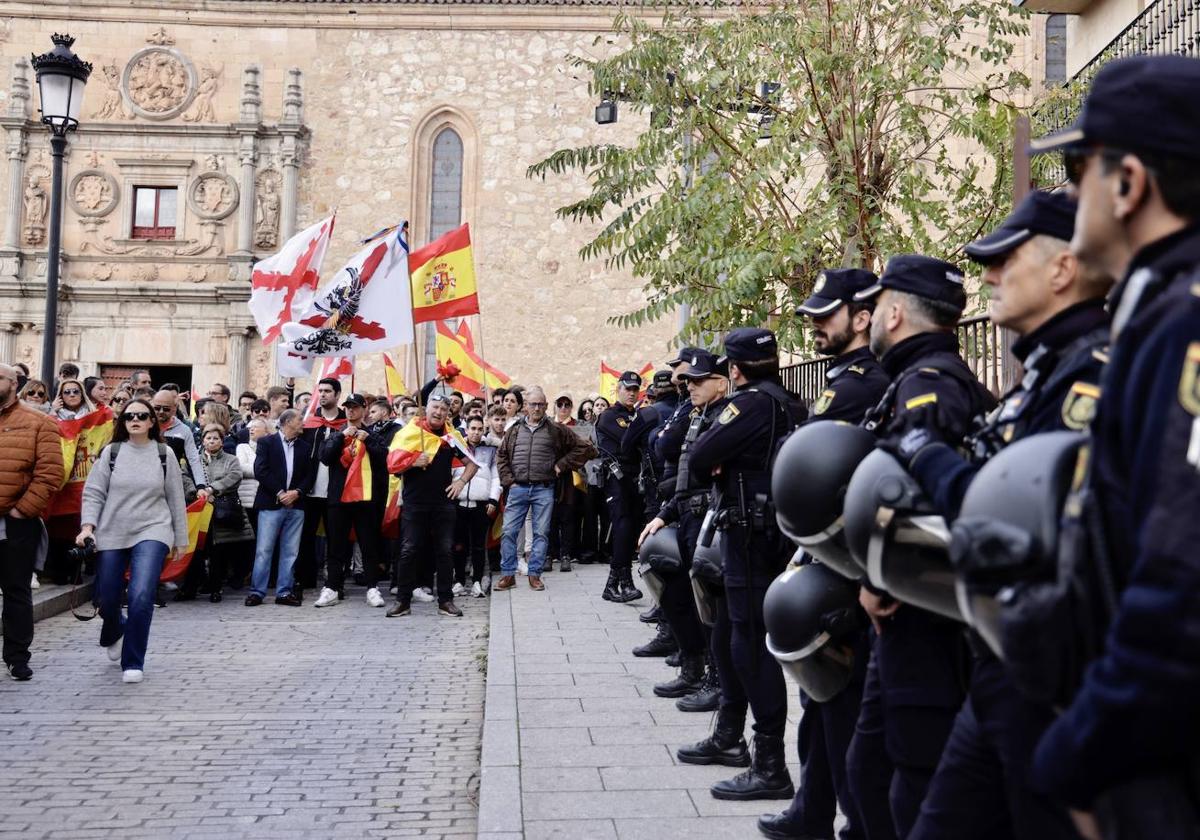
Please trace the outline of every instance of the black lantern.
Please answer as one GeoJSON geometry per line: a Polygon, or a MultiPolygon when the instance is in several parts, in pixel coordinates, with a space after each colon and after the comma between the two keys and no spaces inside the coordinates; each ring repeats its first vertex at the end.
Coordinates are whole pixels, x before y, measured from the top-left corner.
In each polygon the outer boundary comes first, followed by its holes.
{"type": "Polygon", "coordinates": [[[31,56],[39,89],[42,123],[47,125],[54,134],[61,136],[75,129],[78,125],[84,89],[93,67],[70,51],[74,41],[72,37],[55,33],[52,37],[54,49],[40,56],[31,56]]]}
{"type": "Polygon", "coordinates": [[[610,93],[606,92],[601,102],[595,109],[595,123],[602,125],[612,124],[617,122],[617,105],[610,93]]]}

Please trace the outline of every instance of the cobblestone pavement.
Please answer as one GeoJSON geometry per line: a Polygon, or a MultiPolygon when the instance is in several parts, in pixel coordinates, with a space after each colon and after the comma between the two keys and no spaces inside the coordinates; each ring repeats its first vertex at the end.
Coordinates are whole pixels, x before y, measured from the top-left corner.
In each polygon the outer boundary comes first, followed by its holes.
{"type": "MultiPolygon", "coordinates": [[[[636,659],[629,650],[651,638],[653,630],[636,619],[649,605],[649,598],[623,605],[604,602],[600,596],[608,569],[583,565],[574,573],[545,575],[546,592],[532,592],[521,577],[514,591],[493,594],[479,833],[480,840],[590,840],[757,838],[756,815],[783,810],[787,802],[723,802],[712,799],[708,786],[739,771],[727,768],[684,765],[675,760],[675,748],[708,735],[713,715],[679,713],[672,701],[653,696],[652,685],[674,675],[661,659],[636,659]]],[[[796,726],[800,709],[796,689],[789,683],[791,718],[786,739],[789,760],[796,761],[796,726]]],[[[793,781],[798,780],[798,767],[791,765],[793,781]]]]}
{"type": "Polygon", "coordinates": [[[19,838],[254,838],[460,837],[475,834],[488,601],[460,599],[464,619],[438,617],[435,604],[414,603],[411,617],[392,619],[365,604],[362,588],[351,587],[348,600],[333,608],[285,608],[271,603],[249,610],[235,592],[217,606],[204,601],[170,605],[155,612],[144,683],[123,686],[118,669],[98,646],[99,619],[83,625],[67,613],[37,624],[31,683],[1,682],[0,692],[0,836],[19,838]]]}

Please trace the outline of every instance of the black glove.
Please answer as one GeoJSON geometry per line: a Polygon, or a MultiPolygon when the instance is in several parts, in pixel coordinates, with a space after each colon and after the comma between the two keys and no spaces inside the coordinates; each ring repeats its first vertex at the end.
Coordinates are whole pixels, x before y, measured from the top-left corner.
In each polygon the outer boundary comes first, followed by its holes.
{"type": "Polygon", "coordinates": [[[935,445],[945,443],[940,431],[932,422],[934,418],[929,409],[908,412],[894,423],[887,437],[880,440],[876,446],[892,455],[909,472],[920,453],[935,445]]]}

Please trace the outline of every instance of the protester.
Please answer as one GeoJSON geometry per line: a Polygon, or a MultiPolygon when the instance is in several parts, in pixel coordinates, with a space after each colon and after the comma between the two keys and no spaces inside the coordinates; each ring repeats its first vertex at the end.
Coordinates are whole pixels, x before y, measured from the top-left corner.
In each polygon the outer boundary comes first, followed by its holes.
{"type": "Polygon", "coordinates": [[[93,405],[97,407],[108,405],[111,390],[108,384],[102,379],[98,377],[90,376],[84,379],[84,389],[86,397],[90,400],[93,405]]]}
{"type": "MultiPolygon", "coordinates": [[[[210,424],[204,428],[202,439],[204,463],[212,493],[213,513],[206,550],[208,569],[206,588],[211,602],[218,603],[222,600],[222,591],[230,566],[243,566],[248,549],[253,543],[255,536],[240,500],[239,490],[243,477],[239,459],[223,449],[224,431],[220,425],[210,424]]],[[[188,580],[199,582],[201,575],[193,576],[189,573],[188,580]]]]}
{"type": "Polygon", "coordinates": [[[304,521],[304,512],[301,503],[304,488],[311,486],[313,468],[310,450],[300,439],[303,428],[300,412],[287,408],[279,416],[280,432],[259,438],[255,455],[254,474],[259,484],[254,506],[258,513],[255,559],[252,574],[252,588],[244,603],[249,607],[261,605],[266,594],[275,547],[280,545],[275,604],[289,606],[300,606],[303,600],[293,592],[293,573],[299,550],[304,521]]]}
{"type": "Polygon", "coordinates": [[[40,517],[63,480],[63,461],[57,426],[50,418],[22,404],[18,398],[20,375],[14,367],[0,363],[0,587],[2,591],[3,660],[11,677],[19,682],[31,679],[30,652],[34,631],[31,585],[39,543],[43,533],[40,517]]]}
{"type": "Polygon", "coordinates": [[[248,422],[253,404],[258,398],[257,394],[253,391],[248,390],[243,392],[239,395],[237,405],[238,413],[242,422],[248,422]]]}
{"type": "Polygon", "coordinates": [[[215,402],[226,406],[230,405],[232,394],[229,387],[220,383],[216,383],[207,391],[207,397],[215,402]]]}
{"type": "Polygon", "coordinates": [[[303,414],[307,414],[313,398],[312,393],[305,391],[296,395],[294,402],[295,407],[303,414]]]}
{"type": "Polygon", "coordinates": [[[49,389],[44,381],[36,379],[29,379],[25,384],[19,395],[24,404],[44,414],[49,414],[52,410],[49,395],[49,389]]]}
{"type": "Polygon", "coordinates": [[[177,395],[166,387],[158,391],[149,402],[152,406],[163,438],[175,438],[183,441],[186,463],[190,477],[198,489],[202,490],[208,483],[192,429],[177,416],[177,395]]]}
{"type": "Polygon", "coordinates": [[[115,390],[112,394],[109,402],[109,406],[115,414],[119,414],[132,397],[129,391],[123,387],[115,390]]]}
{"type": "Polygon", "coordinates": [[[124,683],[142,682],[155,594],[164,561],[171,546],[182,552],[188,549],[188,528],[181,476],[175,459],[169,455],[151,405],[140,398],[127,404],[114,429],[113,442],[101,452],[90,472],[83,490],[80,531],[75,544],[84,548],[93,540],[97,553],[97,596],[103,623],[99,642],[112,662],[120,659],[124,683]],[[121,599],[126,569],[131,574],[127,590],[127,620],[121,613],[121,599]]]}
{"type": "MultiPolygon", "coordinates": [[[[307,448],[313,471],[310,485],[304,489],[302,504],[304,512],[304,529],[302,533],[299,558],[296,567],[296,578],[301,589],[315,588],[318,583],[318,574],[321,563],[318,558],[317,533],[323,527],[328,538],[329,525],[327,515],[329,503],[330,468],[321,458],[322,447],[327,440],[343,428],[346,422],[346,412],[337,406],[341,390],[341,382],[335,378],[322,378],[316,388],[318,408],[304,419],[303,444],[307,448]]],[[[329,540],[325,539],[325,560],[329,559],[329,540]]]]}
{"type": "MultiPolygon", "coordinates": [[[[237,445],[235,452],[242,474],[242,479],[238,486],[238,497],[253,534],[257,537],[257,512],[254,507],[259,484],[254,474],[254,463],[259,439],[272,433],[267,419],[259,417],[251,420],[247,428],[248,441],[237,445]]],[[[233,568],[229,580],[233,588],[240,588],[245,582],[253,561],[252,549],[248,556],[235,556],[233,568]]]]}
{"type": "Polygon", "coordinates": [[[54,416],[61,420],[77,419],[85,416],[93,410],[86,396],[83,384],[78,379],[63,379],[60,383],[56,396],[52,404],[54,411],[54,416]]]}
{"type": "MultiPolygon", "coordinates": [[[[468,450],[479,469],[459,494],[455,521],[454,558],[455,590],[457,594],[466,594],[466,568],[470,561],[472,583],[470,593],[472,597],[483,598],[491,583],[485,584],[484,572],[488,530],[498,508],[501,491],[501,485],[496,461],[497,449],[483,442],[485,426],[481,417],[471,417],[466,424],[466,441],[468,450]]],[[[460,480],[465,471],[465,466],[454,467],[453,477],[460,480]]]]}
{"type": "Polygon", "coordinates": [[[514,388],[509,390],[504,396],[501,404],[505,412],[506,418],[506,430],[514,425],[524,407],[524,398],[522,392],[514,388]]]}
{"type": "Polygon", "coordinates": [[[280,386],[273,386],[268,388],[266,393],[265,398],[269,406],[269,418],[277,422],[283,411],[291,407],[291,397],[288,389],[280,386]]]}

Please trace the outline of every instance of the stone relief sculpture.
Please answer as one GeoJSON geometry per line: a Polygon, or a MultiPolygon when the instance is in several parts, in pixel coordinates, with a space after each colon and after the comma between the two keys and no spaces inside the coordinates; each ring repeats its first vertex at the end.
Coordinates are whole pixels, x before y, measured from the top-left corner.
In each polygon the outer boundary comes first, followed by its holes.
{"type": "Polygon", "coordinates": [[[72,180],[67,193],[71,207],[79,215],[85,217],[103,217],[115,208],[119,198],[119,187],[112,176],[94,167],[80,172],[72,180]]]}
{"type": "Polygon", "coordinates": [[[191,112],[184,115],[183,120],[190,122],[215,122],[216,118],[213,100],[220,83],[220,77],[223,68],[209,65],[202,65],[199,83],[191,112]]]}
{"type": "Polygon", "coordinates": [[[218,169],[213,169],[200,175],[192,182],[187,194],[189,206],[201,219],[212,220],[224,219],[232,213],[239,201],[239,193],[236,181],[231,177],[218,169]]]}
{"type": "Polygon", "coordinates": [[[281,197],[278,190],[279,174],[273,170],[266,170],[258,176],[255,200],[255,246],[259,248],[273,248],[277,243],[278,228],[281,204],[281,197]]]}
{"type": "Polygon", "coordinates": [[[93,119],[128,119],[132,116],[128,111],[121,93],[121,70],[115,60],[101,66],[100,80],[103,86],[103,98],[99,106],[93,113],[93,119]]]}
{"type": "Polygon", "coordinates": [[[39,178],[35,175],[29,175],[24,192],[24,200],[26,211],[26,224],[24,232],[24,240],[27,245],[38,245],[43,242],[45,235],[45,224],[49,201],[48,195],[39,178]]]}
{"type": "Polygon", "coordinates": [[[150,119],[161,120],[177,116],[189,107],[196,92],[196,73],[190,62],[174,48],[163,46],[153,46],[141,49],[132,56],[125,68],[122,79],[125,93],[136,114],[150,119]]]}

